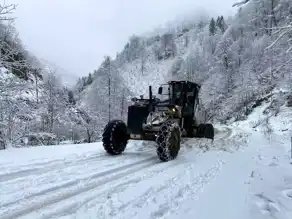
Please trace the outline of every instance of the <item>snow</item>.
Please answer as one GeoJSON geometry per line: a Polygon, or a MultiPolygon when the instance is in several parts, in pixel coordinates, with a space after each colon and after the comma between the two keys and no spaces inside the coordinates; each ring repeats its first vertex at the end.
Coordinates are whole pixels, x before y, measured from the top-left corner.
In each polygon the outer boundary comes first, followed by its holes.
{"type": "Polygon", "coordinates": [[[0,67],[0,79],[3,80],[7,78],[9,78],[10,75],[6,73],[9,71],[5,68],[4,67],[0,67]]]}
{"type": "Polygon", "coordinates": [[[3,150],[0,154],[0,218],[59,218],[63,219],[80,218],[168,218],[172,219],[181,218],[193,218],[208,219],[213,218],[236,219],[267,219],[272,218],[285,219],[292,218],[292,161],[290,157],[292,110],[282,105],[278,116],[270,118],[273,130],[272,134],[264,132],[265,127],[261,124],[254,128],[254,124],[261,119],[265,119],[262,113],[269,103],[265,103],[253,111],[247,120],[228,126],[216,125],[216,137],[212,145],[209,140],[201,139],[188,139],[183,142],[181,150],[176,160],[164,163],[160,162],[156,156],[154,143],[135,141],[130,142],[124,154],[113,157],[106,155],[100,143],[24,148],[3,150]]]}
{"type": "Polygon", "coordinates": [[[254,182],[251,187],[251,191],[253,194],[253,204],[252,209],[254,214],[258,216],[257,218],[281,218],[285,219],[292,218],[292,198],[289,194],[292,188],[292,178],[291,174],[292,164],[289,158],[289,154],[285,153],[285,145],[277,144],[277,137],[270,142],[272,143],[267,142],[258,149],[258,163],[257,167],[253,172],[253,180],[254,182]]]}
{"type": "Polygon", "coordinates": [[[136,95],[143,95],[148,98],[148,90],[150,85],[153,86],[153,95],[157,95],[158,87],[161,85],[159,84],[163,84],[167,83],[167,75],[173,61],[171,58],[171,60],[167,60],[162,63],[158,64],[153,64],[152,62],[149,66],[147,65],[143,76],[139,71],[137,73],[137,69],[139,65],[139,59],[135,64],[131,63],[131,65],[126,65],[122,68],[120,70],[122,74],[122,78],[124,78],[124,81],[126,85],[130,90],[130,91],[136,95]]]}
{"type": "Polygon", "coordinates": [[[148,89],[150,85],[152,86],[153,94],[157,96],[158,87],[163,84],[165,84],[169,81],[173,79],[172,75],[171,70],[173,66],[178,59],[182,59],[184,61],[189,57],[192,51],[197,51],[196,45],[188,47],[185,46],[185,38],[188,37],[191,43],[196,40],[191,38],[195,35],[194,30],[191,30],[187,33],[186,33],[180,37],[175,37],[174,40],[176,46],[177,52],[176,57],[171,57],[165,60],[157,61],[154,54],[152,50],[154,46],[159,46],[161,43],[156,43],[146,48],[147,54],[146,52],[144,71],[142,75],[141,68],[141,60],[140,58],[128,63],[124,63],[118,70],[122,76],[124,82],[126,86],[133,94],[138,96],[143,95],[148,98],[148,89]]]}

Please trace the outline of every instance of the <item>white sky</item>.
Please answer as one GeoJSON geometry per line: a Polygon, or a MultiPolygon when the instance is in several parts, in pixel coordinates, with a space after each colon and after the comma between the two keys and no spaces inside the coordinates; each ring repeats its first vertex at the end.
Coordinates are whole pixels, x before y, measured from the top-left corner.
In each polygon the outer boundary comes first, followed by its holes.
{"type": "Polygon", "coordinates": [[[65,69],[70,74],[79,76],[86,75],[94,69],[98,68],[105,55],[114,55],[123,48],[129,36],[135,33],[139,34],[148,31],[184,13],[202,8],[212,13],[231,14],[236,10],[230,6],[237,0],[139,0],[32,0],[6,0],[6,3],[14,3],[19,5],[15,14],[17,17],[16,26],[22,40],[28,50],[38,57],[45,59],[65,69]]]}

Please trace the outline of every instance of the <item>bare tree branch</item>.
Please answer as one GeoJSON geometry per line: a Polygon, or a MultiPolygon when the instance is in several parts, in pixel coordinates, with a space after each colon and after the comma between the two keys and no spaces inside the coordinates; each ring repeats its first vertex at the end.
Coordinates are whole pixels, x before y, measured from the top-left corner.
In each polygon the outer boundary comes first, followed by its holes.
{"type": "Polygon", "coordinates": [[[233,4],[232,7],[239,7],[249,2],[249,0],[243,0],[239,2],[233,4]]]}
{"type": "Polygon", "coordinates": [[[292,31],[292,27],[291,29],[289,28],[288,27],[285,31],[280,34],[274,42],[267,47],[266,48],[265,50],[271,49],[279,40],[283,38],[283,36],[287,34],[292,31]]]}
{"type": "Polygon", "coordinates": [[[17,6],[19,6],[15,4],[11,4],[7,5],[3,4],[1,5],[0,3],[0,21],[10,21],[15,19],[15,17],[8,17],[8,15],[12,14],[16,9],[17,6]]]}

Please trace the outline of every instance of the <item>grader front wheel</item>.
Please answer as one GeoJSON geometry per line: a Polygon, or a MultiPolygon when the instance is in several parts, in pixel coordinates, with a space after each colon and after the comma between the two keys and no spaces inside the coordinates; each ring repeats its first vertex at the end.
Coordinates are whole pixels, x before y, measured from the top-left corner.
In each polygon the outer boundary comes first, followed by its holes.
{"type": "Polygon", "coordinates": [[[180,149],[181,139],[181,133],[180,128],[177,123],[170,121],[168,121],[163,124],[160,129],[156,140],[157,146],[157,154],[160,160],[164,162],[172,160],[176,158],[180,149]]]}

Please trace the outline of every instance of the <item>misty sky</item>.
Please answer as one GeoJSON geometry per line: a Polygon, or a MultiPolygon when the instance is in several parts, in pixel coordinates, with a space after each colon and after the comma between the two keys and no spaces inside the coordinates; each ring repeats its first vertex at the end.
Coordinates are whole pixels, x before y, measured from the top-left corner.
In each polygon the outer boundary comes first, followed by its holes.
{"type": "Polygon", "coordinates": [[[174,19],[177,15],[181,15],[197,9],[204,9],[210,13],[231,14],[236,10],[230,6],[237,0],[139,0],[6,0],[6,3],[15,3],[19,5],[15,14],[17,17],[16,26],[22,40],[28,50],[38,57],[48,60],[65,69],[71,74],[79,76],[86,75],[91,71],[99,66],[105,55],[114,55],[123,48],[129,36],[135,33],[139,34],[146,31],[150,31],[161,24],[174,19]]]}

